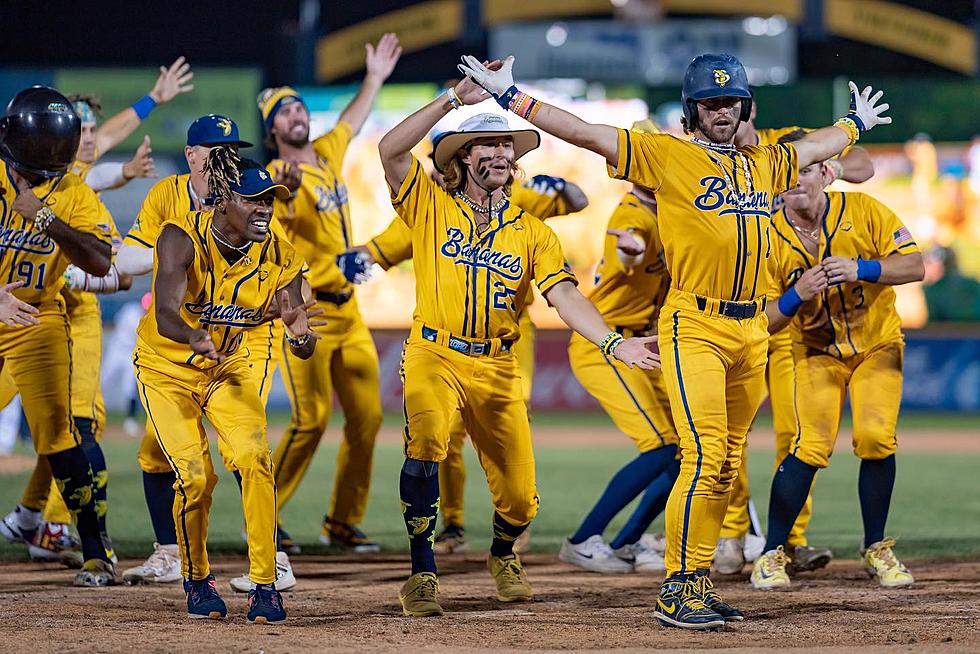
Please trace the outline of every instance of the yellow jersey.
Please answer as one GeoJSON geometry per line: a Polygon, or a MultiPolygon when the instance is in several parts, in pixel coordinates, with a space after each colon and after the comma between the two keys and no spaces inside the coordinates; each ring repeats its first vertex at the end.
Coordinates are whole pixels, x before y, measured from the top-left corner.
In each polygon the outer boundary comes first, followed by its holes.
{"type": "Polygon", "coordinates": [[[483,339],[499,338],[515,340],[519,339],[518,315],[530,296],[532,279],[543,294],[562,281],[576,282],[573,274],[568,270],[558,238],[543,222],[506,199],[501,209],[490,217],[489,227],[478,236],[473,210],[463,201],[451,196],[428,177],[415,157],[401,187],[392,191],[392,205],[412,231],[417,302],[414,314],[415,321],[464,337],[483,339]]]}
{"type": "MultiPolygon", "coordinates": [[[[180,317],[194,329],[207,330],[219,354],[229,356],[245,349],[240,347],[247,331],[262,324],[266,311],[278,292],[287,286],[302,271],[302,261],[283,234],[280,226],[271,222],[269,235],[263,242],[252,244],[244,256],[233,264],[229,264],[219,251],[210,228],[214,212],[190,212],[184,219],[169,221],[187,234],[193,244],[194,258],[186,272],[187,286],[179,311],[180,317]]],[[[218,362],[196,355],[187,344],[178,343],[160,335],[155,314],[156,294],[147,313],[142,319],[137,330],[137,347],[148,349],[173,363],[207,369],[215,366],[218,362]]],[[[159,253],[154,251],[154,279],[157,273],[159,253]]]]}
{"type": "Polygon", "coordinates": [[[629,231],[645,242],[646,248],[641,261],[633,267],[624,265],[617,254],[617,236],[606,235],[603,256],[597,268],[594,287],[589,297],[607,322],[615,328],[625,328],[636,331],[653,330],[670,283],[657,222],[657,214],[654,208],[632,193],[627,193],[613,212],[607,228],[629,231]]]}
{"type": "Polygon", "coordinates": [[[766,263],[770,209],[776,195],[797,184],[797,160],[795,148],[790,144],[770,146],[748,146],[729,150],[708,148],[697,143],[665,134],[655,134],[619,129],[619,162],[608,170],[611,176],[631,181],[654,192],[658,203],[658,221],[672,286],[682,291],[716,299],[743,301],[761,298],[769,288],[769,278],[766,263]]]}
{"type": "MultiPolygon", "coordinates": [[[[845,193],[828,191],[826,211],[823,218],[817,257],[810,255],[786,214],[785,208],[773,216],[773,281],[768,296],[774,300],[792,286],[804,271],[814,266],[818,261],[831,256],[869,259],[883,259],[894,253],[906,254],[919,251],[918,245],[896,214],[871,196],[858,192],[845,193]]],[[[858,280],[831,287],[812,301],[804,303],[793,322],[793,340],[838,357],[851,356],[868,350],[881,343],[901,338],[901,322],[895,306],[895,293],[892,286],[858,280]]]]}
{"type": "MultiPolygon", "coordinates": [[[[312,142],[317,158],[317,166],[299,164],[302,172],[301,184],[294,197],[287,201],[276,200],[274,213],[280,222],[288,239],[310,267],[306,276],[313,290],[339,294],[353,291],[353,285],[347,281],[336,263],[336,256],[351,247],[351,226],[347,187],[341,174],[344,158],[353,134],[351,126],[345,122],[339,122],[334,129],[312,142]]],[[[268,164],[267,169],[276,179],[285,162],[277,158],[268,164]]],[[[356,305],[347,302],[341,309],[356,305]]]]}
{"type": "MultiPolygon", "coordinates": [[[[402,219],[397,215],[383,232],[373,238],[365,245],[375,261],[385,270],[412,258],[412,242],[411,231],[402,219]]],[[[568,212],[567,204],[561,195],[553,190],[546,193],[540,193],[533,189],[531,182],[527,181],[513,188],[510,198],[510,202],[530,214],[542,220],[562,215],[568,212]]]]}
{"type": "Polygon", "coordinates": [[[152,249],[165,224],[169,222],[181,220],[187,212],[193,212],[197,208],[195,204],[196,195],[192,187],[189,174],[181,174],[167,177],[155,183],[144,200],[134,222],[123,241],[139,247],[152,249]]]}
{"type": "MultiPolygon", "coordinates": [[[[6,163],[0,161],[0,277],[4,284],[21,280],[25,285],[14,291],[14,295],[25,302],[38,305],[51,301],[59,294],[64,284],[63,275],[70,261],[51,237],[34,229],[34,217],[25,217],[13,211],[12,204],[18,190],[6,163]]],[[[107,211],[94,192],[77,176],[70,173],[44,181],[32,189],[41,202],[52,209],[58,218],[74,229],[91,234],[111,245],[111,229],[107,211]]]]}
{"type": "Polygon", "coordinates": [[[796,131],[803,128],[796,126],[786,126],[788,127],[757,129],[755,130],[758,138],[758,146],[765,146],[776,145],[781,137],[785,135],[796,131]]]}

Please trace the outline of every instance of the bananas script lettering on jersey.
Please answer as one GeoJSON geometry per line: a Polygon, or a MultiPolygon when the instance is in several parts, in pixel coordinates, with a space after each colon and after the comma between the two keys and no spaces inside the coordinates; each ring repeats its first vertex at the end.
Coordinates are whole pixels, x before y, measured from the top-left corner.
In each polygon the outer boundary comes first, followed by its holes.
{"type": "Polygon", "coordinates": [[[191,315],[200,316],[201,324],[224,325],[249,327],[259,324],[265,315],[261,308],[250,308],[232,304],[215,304],[209,301],[199,301],[185,303],[184,307],[191,315]]]}
{"type": "Polygon", "coordinates": [[[719,212],[719,216],[737,213],[769,216],[771,203],[769,191],[735,192],[727,188],[728,184],[723,177],[715,176],[708,176],[701,178],[700,183],[705,191],[694,199],[694,204],[699,210],[712,211],[727,206],[719,212]]]}
{"type": "Polygon", "coordinates": [[[12,228],[0,230],[0,247],[35,254],[47,255],[53,253],[55,249],[55,243],[46,233],[29,230],[12,228]]]}
{"type": "Polygon", "coordinates": [[[523,260],[521,256],[499,251],[488,247],[481,247],[463,241],[464,237],[463,232],[458,228],[452,227],[447,229],[447,240],[442,244],[440,251],[442,255],[453,260],[457,264],[471,266],[475,268],[485,268],[505,279],[513,281],[520,281],[524,276],[523,260]]]}

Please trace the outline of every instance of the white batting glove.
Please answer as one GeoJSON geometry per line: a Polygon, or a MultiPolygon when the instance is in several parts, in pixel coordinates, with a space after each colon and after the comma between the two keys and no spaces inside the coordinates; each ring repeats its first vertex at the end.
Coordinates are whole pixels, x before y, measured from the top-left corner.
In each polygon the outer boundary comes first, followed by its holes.
{"type": "Polygon", "coordinates": [[[63,273],[63,277],[65,281],[64,287],[70,290],[86,290],[87,273],[73,264],[69,264],[63,273]]]}
{"type": "Polygon", "coordinates": [[[468,77],[492,94],[500,104],[501,99],[514,85],[512,70],[514,60],[514,56],[509,56],[503,61],[500,69],[495,71],[490,69],[474,57],[470,55],[465,55],[461,57],[462,64],[458,64],[459,71],[468,77]]]}
{"type": "Polygon", "coordinates": [[[883,91],[878,91],[872,96],[872,87],[868,86],[859,92],[856,84],[851,80],[848,85],[851,93],[850,110],[847,116],[854,119],[861,132],[869,130],[878,125],[891,124],[892,118],[882,115],[891,106],[887,103],[876,105],[883,95],[883,91]]]}

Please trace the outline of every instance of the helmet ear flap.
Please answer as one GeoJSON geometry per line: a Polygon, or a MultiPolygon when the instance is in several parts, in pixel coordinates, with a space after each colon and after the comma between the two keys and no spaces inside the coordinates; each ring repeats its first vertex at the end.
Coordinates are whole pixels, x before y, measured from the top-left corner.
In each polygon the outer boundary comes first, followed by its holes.
{"type": "Polygon", "coordinates": [[[740,114],[739,118],[741,122],[748,122],[751,116],[751,112],[753,100],[752,98],[743,98],[741,101],[740,110],[740,114]]]}
{"type": "Polygon", "coordinates": [[[697,127],[697,120],[698,116],[697,103],[694,99],[687,98],[683,105],[683,115],[686,123],[685,128],[688,131],[693,133],[697,127]]]}

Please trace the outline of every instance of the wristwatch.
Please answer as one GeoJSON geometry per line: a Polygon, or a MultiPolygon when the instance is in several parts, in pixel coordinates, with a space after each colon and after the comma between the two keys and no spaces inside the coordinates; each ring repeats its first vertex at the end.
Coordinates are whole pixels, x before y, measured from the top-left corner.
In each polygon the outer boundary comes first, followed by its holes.
{"type": "Polygon", "coordinates": [[[44,206],[37,211],[34,220],[34,226],[38,231],[45,232],[48,227],[54,219],[56,217],[53,211],[48,206],[44,206]]]}

